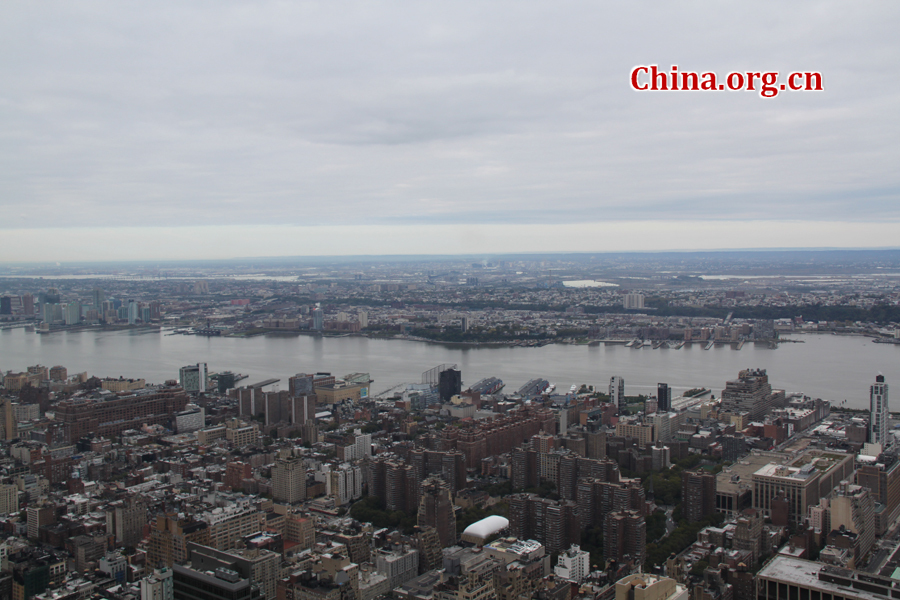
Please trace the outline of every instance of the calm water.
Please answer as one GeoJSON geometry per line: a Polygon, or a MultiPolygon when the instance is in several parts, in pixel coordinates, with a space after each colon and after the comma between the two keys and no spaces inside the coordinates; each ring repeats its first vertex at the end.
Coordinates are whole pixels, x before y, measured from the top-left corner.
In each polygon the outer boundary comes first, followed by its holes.
{"type": "MultiPolygon", "coordinates": [[[[180,366],[207,361],[210,371],[230,370],[250,375],[244,384],[271,378],[282,378],[281,387],[286,388],[286,378],[294,373],[324,371],[340,376],[353,372],[369,372],[375,381],[371,391],[376,394],[400,382],[419,382],[423,371],[442,363],[458,363],[466,385],[486,376],[498,376],[507,384],[506,391],[514,391],[531,378],[544,377],[564,392],[574,383],[600,384],[605,389],[611,375],[624,375],[627,394],[655,393],[656,382],[667,382],[678,393],[693,387],[710,387],[718,396],[726,380],[734,378],[740,369],[751,367],[767,368],[773,386],[839,402],[846,399],[848,407],[867,408],[868,388],[879,371],[900,391],[900,345],[874,344],[869,338],[822,335],[795,336],[805,343],[785,343],[775,350],[747,343],[740,352],[728,346],[705,350],[699,344],[679,350],[632,349],[621,346],[584,346],[550,345],[540,348],[463,348],[395,340],[373,340],[357,337],[335,338],[296,337],[212,338],[145,332],[111,332],[87,331],[41,335],[17,329],[0,331],[0,370],[20,370],[35,364],[66,366],[71,374],[84,371],[97,376],[144,378],[153,383],[177,378],[180,366]]],[[[900,409],[900,393],[894,406],[900,409]]]]}

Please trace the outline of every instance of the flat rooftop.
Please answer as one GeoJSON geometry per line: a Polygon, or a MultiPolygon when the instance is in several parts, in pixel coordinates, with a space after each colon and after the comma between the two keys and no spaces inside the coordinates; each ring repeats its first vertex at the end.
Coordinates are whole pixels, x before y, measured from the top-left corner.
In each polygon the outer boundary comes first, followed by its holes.
{"type": "Polygon", "coordinates": [[[748,486],[752,485],[752,474],[771,463],[777,463],[783,460],[783,455],[772,453],[762,453],[756,454],[752,453],[743,457],[739,461],[724,469],[717,475],[716,490],[720,493],[738,493],[741,488],[741,484],[748,486]]]}
{"type": "Polygon", "coordinates": [[[899,583],[888,578],[793,557],[778,554],[759,572],[758,577],[765,578],[787,584],[815,589],[853,599],[889,598],[890,589],[899,583]],[[820,580],[820,572],[824,578],[820,580]]]}

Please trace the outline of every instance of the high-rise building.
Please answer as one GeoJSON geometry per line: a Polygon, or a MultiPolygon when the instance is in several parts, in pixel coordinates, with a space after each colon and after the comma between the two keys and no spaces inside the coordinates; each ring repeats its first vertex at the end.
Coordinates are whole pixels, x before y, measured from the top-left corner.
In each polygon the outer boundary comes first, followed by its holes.
{"type": "Polygon", "coordinates": [[[625,391],[625,385],[624,378],[620,376],[614,376],[610,378],[609,389],[609,401],[617,407],[620,415],[623,414],[626,408],[625,391]]]}
{"type": "Polygon", "coordinates": [[[19,512],[18,493],[18,486],[14,484],[0,484],[0,514],[4,515],[19,512]]]}
{"type": "Polygon", "coordinates": [[[207,363],[199,363],[196,365],[189,365],[181,368],[179,372],[180,383],[184,390],[189,393],[205,393],[207,389],[208,374],[207,363]]]}
{"type": "Polygon", "coordinates": [[[277,502],[292,504],[300,502],[306,499],[306,484],[307,474],[305,465],[301,457],[278,458],[272,468],[273,499],[277,502]]]}
{"type": "Polygon", "coordinates": [[[644,308],[644,295],[637,293],[630,293],[624,295],[623,302],[623,306],[626,310],[631,309],[640,309],[644,308]]]}
{"type": "Polygon", "coordinates": [[[285,540],[297,544],[294,550],[299,551],[312,548],[316,542],[316,533],[314,523],[312,519],[299,513],[290,512],[285,515],[285,540]]]}
{"type": "Polygon", "coordinates": [[[34,316],[34,296],[31,294],[26,294],[22,296],[22,306],[23,314],[29,318],[34,316]]]}
{"type": "Polygon", "coordinates": [[[38,540],[40,528],[45,525],[49,525],[55,522],[56,518],[54,507],[49,504],[30,506],[26,509],[27,537],[33,540],[38,540]]]}
{"type": "Polygon", "coordinates": [[[438,385],[440,398],[442,403],[447,403],[454,395],[458,395],[461,391],[461,371],[451,368],[440,371],[438,385]]]}
{"type": "Polygon", "coordinates": [[[319,331],[323,330],[324,326],[324,314],[322,308],[316,307],[312,312],[312,329],[319,331]]]}
{"type": "Polygon", "coordinates": [[[315,375],[303,373],[299,373],[288,380],[289,386],[289,394],[294,397],[314,394],[314,385],[315,375]]]}
{"type": "Polygon", "coordinates": [[[361,467],[345,463],[337,466],[328,472],[326,480],[326,493],[333,498],[338,506],[345,505],[353,501],[362,497],[363,472],[361,467]]]}
{"type": "Polygon", "coordinates": [[[766,369],[746,369],[739,372],[738,379],[726,382],[726,387],[722,392],[722,406],[725,411],[736,413],[747,412],[750,420],[760,420],[773,408],[784,403],[784,390],[774,392],[768,380],[766,369]]]}
{"type": "Polygon", "coordinates": [[[160,569],[154,569],[152,574],[142,579],[140,584],[141,592],[141,600],[174,600],[173,579],[173,572],[171,568],[164,567],[160,569]]]}
{"type": "Polygon", "coordinates": [[[558,577],[580,584],[587,576],[590,572],[590,555],[587,551],[582,551],[579,546],[573,544],[568,550],[559,554],[557,566],[553,570],[558,577]]]}
{"type": "Polygon", "coordinates": [[[441,568],[442,564],[442,546],[440,538],[437,531],[433,528],[429,527],[422,528],[418,526],[416,534],[416,545],[419,555],[420,571],[423,572],[441,568]]]}
{"type": "Polygon", "coordinates": [[[874,499],[885,507],[882,517],[884,523],[893,523],[900,514],[900,460],[894,453],[883,453],[880,458],[874,460],[870,459],[857,464],[856,483],[871,490],[874,499]]]}
{"type": "Polygon", "coordinates": [[[49,372],[49,378],[54,381],[61,381],[65,382],[68,378],[67,375],[67,371],[66,367],[57,365],[51,368],[49,372]]]}
{"type": "Polygon", "coordinates": [[[418,526],[423,527],[432,527],[437,530],[442,546],[447,547],[455,544],[457,540],[456,531],[456,521],[453,503],[448,484],[438,477],[428,477],[421,485],[421,497],[418,514],[418,526]]]}
{"type": "Polygon", "coordinates": [[[763,534],[763,528],[764,520],[761,514],[754,509],[748,508],[741,512],[736,521],[736,527],[732,543],[733,549],[749,551],[752,556],[751,568],[762,555],[765,547],[765,538],[763,534]]]}
{"type": "Polygon", "coordinates": [[[538,456],[537,450],[521,448],[515,448],[511,451],[510,468],[510,478],[513,490],[521,490],[539,485],[538,456]]]}
{"type": "Polygon", "coordinates": [[[139,320],[140,316],[139,303],[133,300],[129,300],[127,307],[127,316],[128,324],[133,325],[139,320]]]}
{"type": "Polygon", "coordinates": [[[63,305],[56,303],[45,303],[42,305],[43,315],[43,321],[48,324],[56,324],[64,322],[63,305]]]}
{"type": "Polygon", "coordinates": [[[127,501],[117,501],[107,513],[107,531],[115,534],[117,544],[128,547],[134,547],[140,542],[143,536],[143,527],[147,522],[147,508],[142,502],[131,499],[127,501]]]}
{"type": "Polygon", "coordinates": [[[861,564],[862,558],[868,554],[875,541],[875,512],[873,495],[869,489],[843,481],[838,487],[836,494],[829,501],[830,515],[830,530],[841,529],[856,534],[854,553],[855,564],[861,564]]]}
{"type": "Polygon", "coordinates": [[[631,510],[610,512],[606,517],[603,528],[604,556],[606,560],[615,560],[620,564],[631,560],[638,566],[643,563],[646,547],[646,526],[644,517],[639,511],[631,510]]]}
{"type": "Polygon", "coordinates": [[[888,397],[888,386],[883,375],[880,374],[876,376],[876,381],[870,388],[870,417],[869,440],[872,443],[882,444],[882,446],[887,446],[890,441],[888,437],[889,418],[888,397]]]}
{"type": "Polygon", "coordinates": [[[92,307],[98,311],[103,311],[103,303],[106,299],[106,296],[103,290],[99,288],[95,288],[92,292],[92,307]]]}
{"type": "Polygon", "coordinates": [[[666,383],[658,383],[657,402],[658,400],[657,410],[662,413],[669,412],[671,409],[672,391],[666,383]]]}
{"type": "Polygon", "coordinates": [[[64,315],[66,325],[76,325],[81,323],[81,303],[77,301],[67,303],[64,315]]]}
{"type": "Polygon", "coordinates": [[[242,488],[244,480],[252,478],[253,474],[253,470],[250,464],[240,461],[231,461],[226,464],[226,471],[223,483],[229,488],[233,490],[238,490],[242,488]]]}
{"type": "Polygon", "coordinates": [[[203,545],[210,544],[210,530],[208,524],[202,521],[190,519],[177,520],[166,516],[161,515],[156,518],[155,524],[151,529],[147,554],[147,566],[155,568],[165,566],[170,567],[174,564],[184,562],[188,556],[188,543],[192,542],[203,545]]]}
{"type": "MultiPolygon", "coordinates": [[[[579,479],[577,489],[577,501],[579,525],[584,529],[603,525],[606,517],[609,513],[627,510],[634,510],[646,515],[647,506],[645,498],[645,491],[638,480],[612,481],[606,481],[596,478],[586,477],[579,479]]],[[[619,473],[615,471],[615,478],[619,473]]]]}
{"type": "Polygon", "coordinates": [[[359,324],[361,329],[364,329],[368,327],[368,313],[365,311],[360,311],[358,314],[358,318],[359,324]]]}
{"type": "Polygon", "coordinates": [[[709,472],[702,470],[698,471],[686,471],[682,473],[682,496],[684,517],[690,522],[697,522],[710,515],[715,511],[716,491],[716,476],[709,472]]]}
{"type": "Polygon", "coordinates": [[[60,292],[57,288],[48,288],[47,292],[42,292],[39,297],[41,303],[52,303],[59,304],[62,299],[60,292]]]}
{"type": "Polygon", "coordinates": [[[234,373],[230,371],[219,372],[216,380],[218,394],[225,394],[230,389],[235,387],[236,378],[234,373]]]}
{"type": "Polygon", "coordinates": [[[570,501],[555,501],[539,497],[535,494],[518,493],[509,496],[509,525],[510,533],[521,540],[533,539],[542,543],[550,553],[563,550],[580,539],[581,534],[577,514],[577,505],[570,501]]]}

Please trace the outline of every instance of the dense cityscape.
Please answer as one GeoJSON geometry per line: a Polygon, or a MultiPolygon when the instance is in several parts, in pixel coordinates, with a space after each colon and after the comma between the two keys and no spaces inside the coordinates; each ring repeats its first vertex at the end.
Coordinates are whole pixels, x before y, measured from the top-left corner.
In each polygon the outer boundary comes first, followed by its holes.
{"type": "Polygon", "coordinates": [[[270,333],[398,337],[451,343],[540,345],[552,342],[587,343],[598,340],[641,341],[674,347],[679,343],[739,343],[745,341],[776,341],[780,332],[811,331],[864,334],[887,341],[897,337],[900,321],[900,253],[884,251],[836,253],[807,262],[805,253],[797,253],[778,274],[773,265],[782,253],[748,253],[725,259],[709,253],[676,256],[646,255],[487,260],[363,261],[317,265],[264,262],[241,269],[194,266],[65,269],[44,268],[49,279],[34,276],[34,266],[5,269],[0,310],[0,326],[32,325],[36,319],[42,332],[88,327],[173,327],[183,334],[249,336],[270,333]]]}
{"type": "MultiPolygon", "coordinates": [[[[70,370],[71,365],[1,365],[3,458],[0,462],[1,597],[44,600],[209,598],[348,599],[621,599],[638,588],[661,599],[734,600],[779,597],[781,587],[854,598],[889,595],[900,560],[900,464],[885,375],[855,382],[870,409],[855,410],[777,386],[777,365],[750,366],[712,388],[678,391],[661,381],[652,394],[632,392],[623,376],[586,377],[566,390],[539,376],[513,390],[496,376],[465,384],[458,364],[431,365],[416,382],[384,382],[377,390],[365,364],[355,373],[303,372],[261,380],[199,360],[156,382],[143,375],[139,364],[126,376],[70,370]]],[[[562,257],[539,261],[429,262],[362,265],[271,268],[230,278],[213,268],[177,267],[166,273],[107,272],[6,275],[1,281],[3,326],[44,338],[99,331],[202,336],[365,335],[417,340],[471,344],[620,344],[652,350],[756,344],[774,346],[806,333],[860,335],[885,344],[897,340],[898,281],[892,273],[821,273],[728,278],[680,273],[633,282],[562,257]],[[832,311],[850,318],[806,319],[810,311],[832,311]]]]}
{"type": "Polygon", "coordinates": [[[111,2],[0,2],[0,600],[900,600],[900,405],[900,321],[900,77],[900,2],[729,2],[284,0],[111,2]]]}

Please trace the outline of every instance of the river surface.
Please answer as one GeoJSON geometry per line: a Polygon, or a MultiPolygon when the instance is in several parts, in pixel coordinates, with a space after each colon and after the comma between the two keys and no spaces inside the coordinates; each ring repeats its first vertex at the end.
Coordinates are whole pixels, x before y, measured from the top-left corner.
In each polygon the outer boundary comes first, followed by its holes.
{"type": "Polygon", "coordinates": [[[809,334],[793,336],[805,343],[783,343],[776,349],[748,343],[739,351],[725,345],[707,350],[698,344],[678,350],[600,346],[549,345],[538,348],[504,347],[459,347],[401,340],[370,339],[362,337],[325,338],[308,336],[260,336],[249,338],[210,338],[140,330],[60,332],[40,335],[20,329],[0,330],[0,370],[23,371],[28,365],[66,366],[70,374],[87,371],[89,375],[146,379],[154,383],[177,378],[181,366],[206,361],[210,372],[229,370],[249,375],[242,385],[277,377],[283,390],[287,388],[287,377],[298,372],[329,372],[339,377],[354,372],[368,372],[374,380],[371,391],[374,395],[402,382],[420,382],[422,372],[442,363],[459,364],[465,386],[489,375],[501,378],[506,384],[505,392],[513,392],[530,379],[540,377],[550,380],[564,394],[572,384],[595,384],[605,391],[612,375],[624,376],[627,395],[655,394],[657,382],[667,382],[677,395],[693,387],[708,387],[718,396],[726,382],[745,368],[766,368],[773,387],[827,399],[854,408],[868,408],[869,387],[879,372],[898,390],[893,408],[900,408],[900,345],[876,344],[866,337],[809,334]]]}

